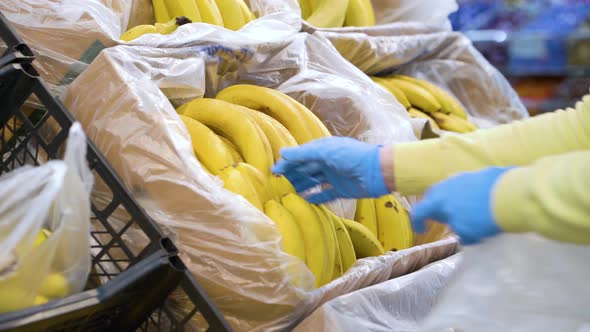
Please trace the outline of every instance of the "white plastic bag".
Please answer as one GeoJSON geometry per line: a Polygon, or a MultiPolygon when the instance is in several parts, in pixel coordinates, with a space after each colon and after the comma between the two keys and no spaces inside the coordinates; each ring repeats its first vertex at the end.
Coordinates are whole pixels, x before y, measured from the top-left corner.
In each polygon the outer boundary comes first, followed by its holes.
{"type": "Polygon", "coordinates": [[[50,161],[38,167],[23,166],[0,177],[0,266],[0,312],[16,310],[32,306],[36,296],[41,295],[51,300],[51,296],[47,292],[47,288],[54,295],[65,296],[82,290],[86,282],[90,269],[89,223],[90,219],[90,193],[93,183],[93,177],[86,163],[86,138],[78,122],[71,127],[68,143],[63,161],[59,160],[50,161]],[[40,244],[34,241],[43,228],[50,231],[48,238],[40,244]],[[64,277],[68,285],[60,285],[64,277]]]}
{"type": "Polygon", "coordinates": [[[516,332],[535,331],[543,332],[564,331],[574,331],[581,332],[590,330],[590,288],[587,283],[590,278],[590,268],[588,264],[590,257],[590,247],[556,242],[533,235],[513,234],[506,234],[477,245],[463,248],[463,260],[456,275],[444,291],[439,302],[421,329],[423,331],[440,331],[453,328],[457,331],[512,331],[516,332]]]}
{"type": "MultiPolygon", "coordinates": [[[[340,295],[402,275],[455,253],[457,241],[450,239],[399,252],[362,260],[343,277],[319,289],[312,289],[310,271],[300,262],[283,253],[279,248],[280,235],[273,222],[241,197],[224,189],[220,180],[207,173],[194,156],[189,135],[172,106],[203,96],[211,97],[226,86],[241,83],[249,83],[279,89],[307,105],[335,133],[381,143],[415,140],[406,112],[394,98],[373,84],[368,77],[342,58],[328,41],[318,36],[288,33],[277,20],[267,21],[274,28],[271,41],[260,42],[258,34],[265,27],[252,25],[237,33],[218,28],[198,32],[196,25],[182,26],[178,36],[161,38],[159,47],[120,46],[105,50],[71,86],[64,102],[84,126],[90,138],[96,143],[149,214],[174,238],[183,260],[234,328],[239,331],[276,330],[291,328],[322,303],[340,295]],[[304,284],[300,289],[292,285],[295,278],[304,284]],[[89,88],[101,93],[87,94],[89,88]]],[[[342,211],[351,215],[350,205],[343,202],[342,211]]]]}

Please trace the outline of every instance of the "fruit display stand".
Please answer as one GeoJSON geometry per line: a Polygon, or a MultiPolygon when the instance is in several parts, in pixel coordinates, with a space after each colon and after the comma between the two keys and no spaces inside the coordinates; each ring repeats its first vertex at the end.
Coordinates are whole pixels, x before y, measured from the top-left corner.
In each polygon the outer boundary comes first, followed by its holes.
{"type": "MultiPolygon", "coordinates": [[[[22,310],[0,314],[0,330],[20,331],[107,330],[182,330],[184,325],[193,316],[200,315],[204,324],[214,331],[231,330],[225,321],[178,256],[178,250],[133,198],[109,164],[92,142],[88,141],[87,160],[96,182],[96,187],[110,192],[109,199],[98,202],[92,198],[91,245],[90,251],[92,268],[85,291],[41,305],[22,310]],[[171,293],[180,294],[190,306],[186,305],[187,311],[171,313],[171,293]],[[129,236],[140,236],[145,239],[141,247],[129,236]],[[125,212],[125,218],[123,223],[114,214],[115,210],[125,212]]],[[[0,112],[0,174],[6,173],[25,165],[39,165],[60,156],[74,118],[51,94],[36,70],[32,53],[0,13],[0,37],[7,47],[7,51],[0,58],[0,100],[3,106],[0,112]],[[27,105],[42,105],[33,108],[27,105]]]]}

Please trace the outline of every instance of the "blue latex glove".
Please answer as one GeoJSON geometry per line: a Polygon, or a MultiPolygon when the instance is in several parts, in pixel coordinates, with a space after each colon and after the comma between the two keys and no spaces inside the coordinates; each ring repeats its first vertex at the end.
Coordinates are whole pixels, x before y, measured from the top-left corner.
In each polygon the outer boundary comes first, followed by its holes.
{"type": "Polygon", "coordinates": [[[501,232],[494,218],[492,207],[492,195],[495,185],[502,175],[511,168],[492,167],[480,171],[463,173],[452,177],[433,186],[427,191],[423,200],[414,207],[411,214],[412,224],[415,231],[422,234],[425,230],[425,224],[428,219],[447,224],[460,238],[462,243],[467,245],[479,243],[484,238],[493,236],[501,232]]]}
{"type": "Polygon", "coordinates": [[[356,198],[379,197],[389,193],[381,171],[379,156],[382,146],[367,144],[351,138],[339,137],[328,137],[313,141],[298,147],[281,149],[281,158],[273,168],[273,173],[284,175],[293,185],[297,192],[302,193],[321,184],[323,190],[305,198],[310,202],[316,204],[322,204],[340,198],[356,198]]]}

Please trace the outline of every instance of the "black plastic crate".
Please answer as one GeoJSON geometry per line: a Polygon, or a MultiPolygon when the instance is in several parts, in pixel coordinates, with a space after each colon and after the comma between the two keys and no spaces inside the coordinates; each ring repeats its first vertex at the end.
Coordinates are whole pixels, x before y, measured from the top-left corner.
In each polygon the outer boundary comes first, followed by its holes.
{"type": "MultiPolygon", "coordinates": [[[[91,250],[92,268],[85,291],[47,304],[0,315],[0,331],[132,331],[170,331],[187,330],[186,323],[199,315],[200,329],[212,331],[230,331],[229,326],[177,255],[177,250],[172,241],[164,236],[158,226],[137,203],[101,153],[89,139],[87,153],[87,160],[95,178],[96,186],[91,200],[92,214],[91,250]],[[179,298],[183,304],[182,308],[174,304],[179,298]]],[[[52,96],[33,66],[34,55],[11,28],[4,16],[0,12],[0,37],[7,48],[0,58],[0,175],[24,165],[37,165],[62,156],[69,129],[75,120],[60,102],[52,96]]]]}

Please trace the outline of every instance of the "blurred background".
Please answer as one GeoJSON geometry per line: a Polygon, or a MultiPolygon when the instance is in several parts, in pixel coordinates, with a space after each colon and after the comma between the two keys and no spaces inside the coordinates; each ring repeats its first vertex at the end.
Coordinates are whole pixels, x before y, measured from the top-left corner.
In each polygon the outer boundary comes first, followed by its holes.
{"type": "Polygon", "coordinates": [[[575,101],[587,93],[590,86],[590,0],[462,0],[458,0],[460,7],[459,11],[452,14],[451,19],[454,29],[465,33],[488,60],[505,74],[519,94],[531,114],[536,114],[574,105],[575,101]]]}

